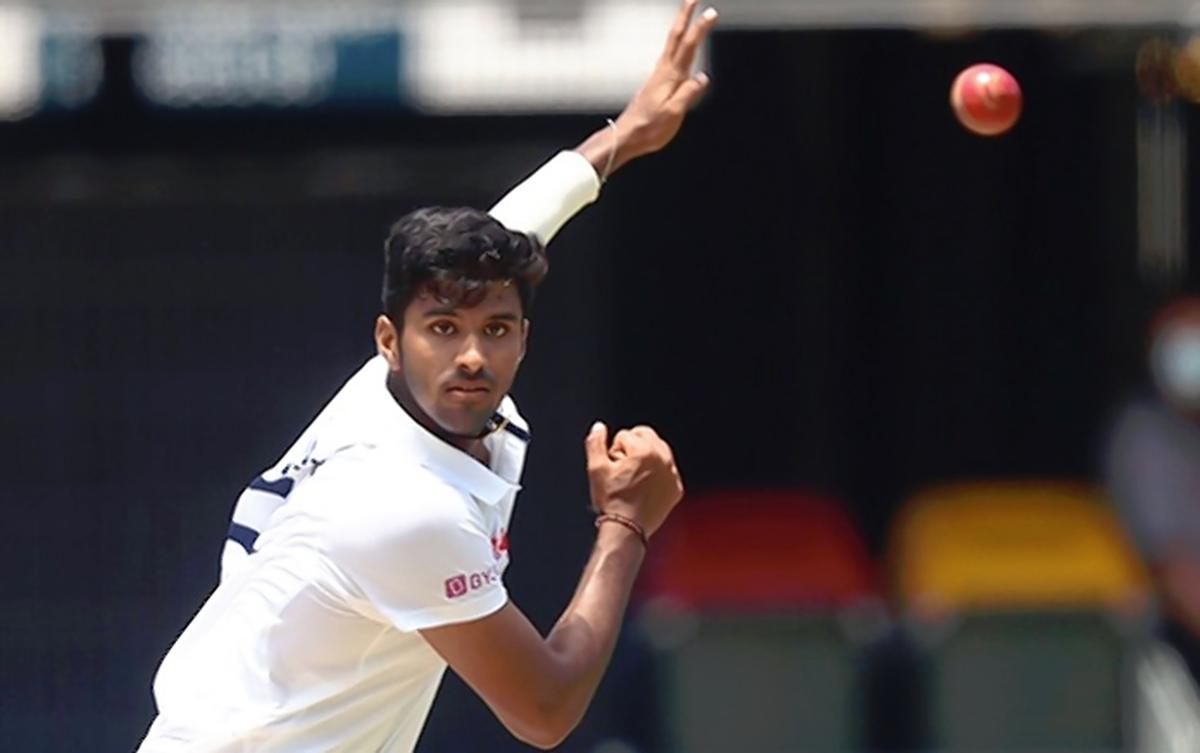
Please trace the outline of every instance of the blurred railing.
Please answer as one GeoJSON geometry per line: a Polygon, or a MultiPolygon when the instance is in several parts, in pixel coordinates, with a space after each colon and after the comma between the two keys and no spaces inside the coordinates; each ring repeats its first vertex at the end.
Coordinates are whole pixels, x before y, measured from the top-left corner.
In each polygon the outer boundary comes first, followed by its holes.
{"type": "MultiPolygon", "coordinates": [[[[675,6],[674,0],[410,0],[398,2],[359,0],[333,7],[315,0],[242,2],[33,0],[0,6],[0,118],[17,119],[49,107],[78,107],[90,101],[109,74],[100,51],[103,38],[131,38],[135,48],[129,72],[138,94],[163,107],[219,107],[396,106],[434,112],[601,112],[618,107],[638,84],[660,48],[662,33],[675,6]]],[[[1170,0],[725,0],[718,2],[724,29],[844,27],[955,29],[981,27],[1194,26],[1200,14],[1193,3],[1170,0]]]]}
{"type": "MultiPolygon", "coordinates": [[[[761,27],[832,25],[877,27],[973,24],[1018,26],[1173,23],[1185,21],[1194,16],[1194,3],[1176,0],[922,0],[721,0],[711,3],[721,10],[726,25],[761,27]]],[[[420,0],[349,0],[339,6],[350,9],[416,10],[455,5],[462,7],[486,7],[527,17],[585,15],[588,10],[620,3],[608,0],[420,0]]],[[[68,11],[103,19],[110,29],[136,31],[146,15],[167,8],[195,7],[193,0],[32,0],[29,5],[58,12],[68,11]]],[[[284,4],[276,0],[248,0],[238,3],[210,3],[228,8],[279,8],[328,10],[329,5],[318,0],[296,0],[284,4]]]]}

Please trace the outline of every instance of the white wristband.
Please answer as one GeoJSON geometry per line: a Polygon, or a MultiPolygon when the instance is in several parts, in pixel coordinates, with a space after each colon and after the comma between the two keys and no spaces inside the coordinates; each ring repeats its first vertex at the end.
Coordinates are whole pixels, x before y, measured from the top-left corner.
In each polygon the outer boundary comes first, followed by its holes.
{"type": "Polygon", "coordinates": [[[536,235],[543,245],[547,245],[567,221],[598,197],[601,183],[591,163],[577,152],[567,150],[559,153],[506,195],[488,213],[510,230],[536,235]]]}

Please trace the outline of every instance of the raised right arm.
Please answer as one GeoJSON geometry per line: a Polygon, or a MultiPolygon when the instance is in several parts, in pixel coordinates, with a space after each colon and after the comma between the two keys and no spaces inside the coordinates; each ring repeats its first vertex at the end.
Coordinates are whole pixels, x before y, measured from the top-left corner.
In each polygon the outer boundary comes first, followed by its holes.
{"type": "Polygon", "coordinates": [[[688,113],[704,94],[710,80],[705,73],[691,73],[698,51],[716,24],[717,12],[711,7],[695,18],[698,0],[684,0],[669,31],[663,51],[651,73],[611,126],[601,127],[572,150],[561,152],[501,199],[488,213],[511,230],[537,235],[543,245],[547,245],[564,224],[598,197],[602,183],[630,161],[663,149],[676,137],[688,113]]]}

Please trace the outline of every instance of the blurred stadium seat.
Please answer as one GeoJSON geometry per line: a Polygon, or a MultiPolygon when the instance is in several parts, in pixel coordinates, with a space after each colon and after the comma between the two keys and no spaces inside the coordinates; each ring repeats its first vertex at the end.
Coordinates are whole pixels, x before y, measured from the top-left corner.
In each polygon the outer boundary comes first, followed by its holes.
{"type": "Polygon", "coordinates": [[[1065,482],[996,481],[942,485],[925,490],[911,499],[894,526],[891,554],[898,594],[927,657],[928,726],[933,749],[947,751],[1116,751],[1130,735],[1132,710],[1131,663],[1140,633],[1137,619],[1146,606],[1146,577],[1109,509],[1092,487],[1065,482]]]}
{"type": "Polygon", "coordinates": [[[862,541],[836,501],[795,491],[738,490],[691,498],[657,540],[644,582],[642,624],[658,652],[658,675],[667,749],[692,753],[750,751],[757,753],[858,750],[863,738],[861,655],[865,636],[881,614],[875,570],[862,541]]]}

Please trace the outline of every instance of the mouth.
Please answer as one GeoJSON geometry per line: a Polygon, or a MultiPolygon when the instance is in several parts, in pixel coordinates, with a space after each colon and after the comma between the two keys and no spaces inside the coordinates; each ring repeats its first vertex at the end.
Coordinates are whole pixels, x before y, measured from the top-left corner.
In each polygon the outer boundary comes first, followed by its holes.
{"type": "Polygon", "coordinates": [[[492,392],[489,387],[482,385],[452,385],[446,388],[446,393],[452,397],[459,399],[471,400],[488,396],[492,392]]]}

